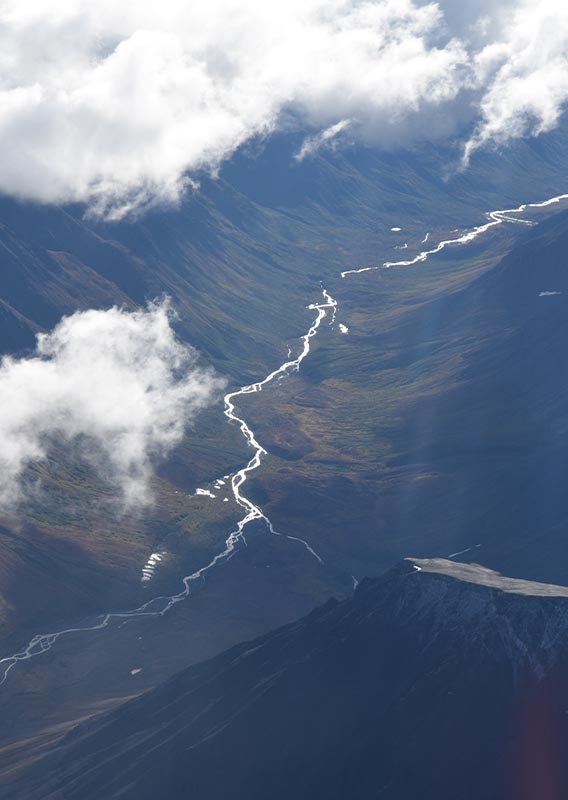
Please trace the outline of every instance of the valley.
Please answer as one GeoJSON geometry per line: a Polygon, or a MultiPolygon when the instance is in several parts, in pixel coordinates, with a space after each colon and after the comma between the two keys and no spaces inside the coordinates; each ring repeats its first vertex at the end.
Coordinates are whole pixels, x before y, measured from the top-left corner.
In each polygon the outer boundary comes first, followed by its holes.
{"type": "MultiPolygon", "coordinates": [[[[311,339],[318,333],[320,325],[330,311],[329,324],[333,326],[338,312],[336,301],[324,289],[324,303],[313,303],[309,309],[316,312],[315,320],[302,340],[302,348],[296,358],[285,362],[260,382],[247,385],[225,396],[224,412],[228,420],[236,423],[245,439],[254,450],[254,454],[243,468],[230,475],[224,475],[222,480],[229,482],[234,501],[246,512],[225,542],[225,548],[214,554],[211,560],[183,579],[184,589],[173,594],[151,599],[131,611],[111,612],[86,623],[50,634],[36,636],[20,654],[3,660],[4,678],[8,676],[11,668],[38,655],[37,667],[23,677],[24,684],[41,685],[40,673],[44,668],[48,674],[42,680],[49,680],[53,693],[47,705],[41,704],[38,710],[42,717],[47,717],[51,722],[38,736],[36,728],[35,715],[16,726],[9,735],[12,742],[25,734],[26,729],[36,732],[31,745],[26,739],[20,740],[24,750],[31,746],[32,752],[40,751],[54,736],[56,741],[69,723],[75,721],[78,709],[73,699],[76,695],[77,686],[69,693],[69,675],[81,674],[81,664],[100,664],[92,676],[81,680],[82,713],[89,713],[102,708],[112,698],[116,701],[121,699],[135,675],[138,687],[149,686],[175,669],[177,664],[187,663],[188,651],[184,648],[175,659],[168,657],[160,659],[157,654],[165,642],[171,641],[176,628],[184,627],[184,639],[190,648],[188,657],[198,659],[209,652],[199,648],[208,619],[214,620],[217,627],[220,619],[227,616],[227,609],[220,609],[214,604],[227,602],[215,598],[216,590],[213,586],[213,603],[209,595],[209,584],[212,576],[207,575],[207,585],[201,586],[203,577],[212,568],[231,558],[234,553],[248,543],[248,532],[245,539],[245,527],[251,523],[251,545],[257,550],[256,558],[264,559],[269,552],[271,561],[275,556],[278,560],[277,568],[286,570],[286,559],[294,565],[293,570],[303,583],[314,568],[315,564],[306,572],[305,567],[297,568],[298,557],[288,551],[283,559],[282,541],[277,553],[271,554],[272,548],[262,541],[263,533],[258,530],[258,523],[271,533],[279,535],[284,531],[283,539],[297,543],[325,569],[316,581],[323,600],[327,586],[334,585],[341,594],[347,594],[354,574],[344,570],[342,574],[337,571],[338,562],[349,563],[350,556],[356,572],[361,578],[369,562],[365,566],[357,564],[357,546],[351,538],[347,543],[351,553],[342,552],[342,543],[330,542],[329,535],[322,543],[323,558],[316,549],[298,534],[310,528],[309,524],[298,531],[294,521],[296,515],[317,521],[321,538],[322,520],[327,533],[333,530],[333,525],[325,526],[325,515],[306,513],[303,497],[297,495],[286,505],[293,510],[285,514],[283,520],[276,523],[279,527],[275,528],[272,520],[273,508],[277,518],[282,515],[282,507],[278,502],[282,487],[270,485],[275,462],[287,462],[285,451],[278,451],[273,443],[278,427],[273,424],[275,410],[276,418],[287,419],[286,409],[280,410],[280,395],[288,396],[290,385],[287,379],[281,386],[280,379],[297,370],[310,352],[311,339]],[[240,406],[246,396],[257,394],[270,384],[274,384],[270,389],[270,398],[259,407],[255,403],[254,410],[262,433],[257,436],[243,417],[237,415],[234,401],[238,398],[240,406]],[[145,666],[131,666],[130,670],[120,670],[115,680],[108,681],[108,665],[104,666],[104,654],[100,653],[101,645],[111,654],[113,663],[122,664],[127,652],[129,665],[139,663],[145,666]],[[193,618],[188,626],[187,614],[173,615],[174,621],[163,627],[163,616],[196,590],[197,595],[192,597],[188,616],[193,618]],[[250,500],[240,490],[250,474],[253,479],[253,497],[264,492],[270,515],[260,509],[259,501],[250,500]],[[106,685],[102,693],[96,675],[101,667],[105,671],[106,685]],[[204,590],[208,598],[203,601],[211,605],[206,614],[199,606],[200,595],[204,590]],[[257,478],[254,473],[266,455],[269,461],[257,478]],[[152,621],[150,652],[146,635],[148,631],[146,622],[152,621]],[[53,657],[45,653],[56,643],[57,647],[53,657]],[[61,671],[62,684],[52,670],[61,671]],[[263,431],[263,421],[266,415],[269,427],[263,431]],[[328,555],[332,543],[336,546],[336,552],[328,555]],[[80,652],[77,652],[78,641],[72,639],[81,640],[80,652]],[[92,643],[85,639],[94,634],[92,643]],[[268,442],[267,449],[259,441],[268,442]],[[152,667],[146,667],[149,659],[152,667]],[[273,449],[280,453],[275,456],[273,449]]],[[[312,489],[308,481],[313,465],[317,465],[319,481],[316,491],[321,491],[327,480],[333,481],[338,467],[343,481],[355,462],[344,450],[343,456],[327,457],[322,462],[321,446],[329,449],[330,443],[329,437],[323,434],[318,439],[318,447],[309,449],[307,470],[304,474],[308,490],[312,489]]],[[[373,571],[389,564],[389,560],[395,560],[400,549],[416,546],[417,540],[410,542],[397,536],[396,547],[390,552],[384,542],[379,542],[379,550],[372,554],[373,571]]],[[[455,286],[468,286],[479,273],[479,266],[466,253],[462,270],[456,269],[456,261],[452,258],[452,273],[455,286]]],[[[277,470],[278,480],[284,484],[284,491],[289,491],[290,480],[293,486],[306,468],[304,453],[298,458],[294,456],[290,466],[286,467],[282,478],[282,469],[277,470]]],[[[8,691],[8,703],[3,708],[8,717],[18,713],[21,689],[17,677],[14,691],[8,691]]],[[[208,489],[197,499],[204,504],[204,513],[215,507],[213,492],[208,489]]],[[[307,381],[313,383],[314,372],[310,370],[310,362],[326,353],[326,345],[320,346],[307,362],[307,381]]],[[[304,366],[299,376],[301,384],[292,391],[293,403],[301,409],[306,404],[298,400],[298,392],[303,393],[302,378],[306,373],[304,366]]],[[[453,541],[437,545],[435,536],[429,535],[428,546],[430,553],[440,547],[453,548],[453,541]]],[[[367,494],[375,494],[377,490],[366,476],[362,479],[360,485],[367,494]]],[[[159,582],[162,569],[161,563],[153,574],[148,589],[153,592],[155,579],[159,582]]],[[[461,233],[455,240],[457,244],[467,244],[477,237],[461,233]]],[[[311,593],[296,606],[298,614],[317,594],[311,593]]],[[[476,235],[480,236],[496,224],[495,216],[488,226],[482,226],[476,229],[476,235]]],[[[223,587],[218,583],[217,592],[221,587],[221,595],[230,596],[231,586],[230,580],[223,587]]],[[[491,263],[485,246],[482,272],[487,270],[491,263]]],[[[340,332],[336,329],[333,347],[343,342],[340,332]]],[[[256,625],[250,615],[240,622],[245,625],[256,625]]],[[[219,489],[217,477],[210,484],[215,491],[219,489]]],[[[411,267],[415,265],[403,261],[398,265],[389,266],[411,267]]],[[[237,584],[243,566],[235,568],[237,584]]],[[[365,469],[369,470],[369,452],[364,460],[365,469]]],[[[280,613],[276,607],[272,613],[276,622],[280,613]]],[[[286,614],[293,607],[288,596],[286,614]]],[[[325,409],[325,402],[317,408],[320,415],[325,409]]],[[[302,415],[295,411],[291,418],[302,419],[302,415]]],[[[350,321],[349,329],[357,331],[358,327],[350,321]]],[[[503,246],[503,242],[497,242],[497,254],[503,246]]],[[[12,746],[8,750],[8,762],[12,757],[12,746]]],[[[440,248],[435,245],[431,253],[438,253],[440,248]]],[[[334,509],[335,518],[334,522],[337,529],[337,509],[334,509]]],[[[396,314],[396,324],[400,326],[400,316],[396,314]]],[[[226,572],[221,579],[222,584],[226,581],[226,572]]],[[[424,260],[419,255],[414,263],[424,260]]],[[[314,542],[318,535],[314,529],[314,542]]],[[[366,511],[359,506],[359,513],[366,511]]],[[[239,560],[244,557],[241,549],[239,560]]],[[[334,402],[339,395],[334,393],[334,402]]],[[[180,580],[175,575],[172,580],[180,580]]],[[[248,568],[244,565],[245,575],[248,568]]],[[[392,396],[392,385],[389,390],[392,396]]]]}
{"type": "Polygon", "coordinates": [[[241,0],[183,3],[7,0],[0,10],[0,800],[539,800],[568,799],[568,185],[568,6],[557,0],[352,0],[275,3],[241,0]]]}
{"type": "MultiPolygon", "coordinates": [[[[110,512],[99,501],[108,489],[95,483],[85,486],[76,464],[69,460],[64,491],[79,492],[70,517],[56,521],[51,514],[30,507],[28,535],[36,547],[38,526],[51,550],[54,534],[80,544],[70,563],[73,573],[88,553],[94,581],[82,615],[73,593],[73,582],[64,581],[62,602],[55,615],[49,602],[6,636],[4,665],[11,670],[1,692],[5,768],[26,753],[33,759],[80,720],[153,686],[186,665],[299,616],[331,595],[348,596],[356,579],[382,571],[410,552],[425,556],[443,556],[481,544],[471,557],[493,566],[518,550],[517,575],[539,570],[529,528],[494,542],[481,532],[483,516],[494,511],[504,484],[496,474],[471,481],[471,497],[463,497],[464,469],[479,469],[459,452],[471,447],[452,398],[477,383],[475,360],[494,336],[504,305],[487,301],[497,289],[489,285],[519,238],[539,235],[539,229],[514,224],[503,211],[470,235],[465,228],[439,227],[426,211],[422,224],[400,209],[349,256],[372,267],[366,274],[348,275],[337,232],[328,241],[318,232],[305,272],[274,269],[270,279],[238,278],[227,295],[238,315],[212,308],[216,324],[205,323],[209,293],[195,289],[208,273],[191,277],[196,305],[181,286],[175,289],[168,272],[158,271],[161,290],[167,289],[180,313],[179,329],[236,387],[225,396],[225,404],[205,413],[203,423],[158,476],[156,507],[142,520],[124,519],[109,551],[110,512]],[[427,227],[433,259],[403,258],[398,269],[389,260],[403,238],[409,253],[420,252],[427,227]],[[142,567],[152,552],[165,553],[148,581],[141,582],[142,567]],[[232,344],[221,357],[211,336],[217,325],[232,344]],[[436,242],[453,238],[465,247],[438,249],[436,242]],[[428,407],[434,400],[443,410],[444,428],[428,407]],[[389,269],[376,269],[379,253],[384,252],[389,269]],[[329,293],[318,303],[322,275],[329,293]],[[401,234],[389,229],[404,219],[408,220],[401,234]],[[85,629],[60,637],[57,632],[79,627],[85,629]],[[198,487],[219,496],[194,495],[198,487]],[[122,561],[121,579],[111,578],[122,561]],[[474,378],[463,377],[468,362],[474,378]],[[83,540],[79,533],[87,527],[92,533],[83,540]],[[42,629],[56,632],[35,638],[42,629]]],[[[145,295],[132,276],[147,269],[139,257],[112,243],[125,265],[121,284],[140,301],[145,295]]],[[[50,494],[57,498],[62,476],[49,468],[43,477],[50,494]]],[[[553,241],[564,233],[562,214],[543,235],[553,241]]],[[[563,581],[562,562],[554,559],[556,574],[542,572],[541,579],[563,581]]],[[[19,580],[10,604],[21,609],[25,585],[19,580]]],[[[562,291],[562,284],[543,276],[542,290],[562,291]]],[[[294,259],[307,247],[303,222],[294,259]]],[[[547,206],[532,211],[531,222],[551,214],[547,206]]],[[[150,232],[141,238],[151,254],[155,243],[150,232]]],[[[117,229],[124,243],[135,234],[117,229]]],[[[143,278],[157,292],[156,277],[143,278]]],[[[479,219],[473,209],[462,218],[479,219]]],[[[205,250],[209,270],[213,250],[205,250]]]]}

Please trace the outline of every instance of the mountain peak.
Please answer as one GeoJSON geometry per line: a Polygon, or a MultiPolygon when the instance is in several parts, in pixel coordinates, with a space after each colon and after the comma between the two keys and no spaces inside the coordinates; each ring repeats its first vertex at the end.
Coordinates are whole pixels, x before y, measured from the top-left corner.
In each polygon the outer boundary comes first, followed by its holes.
{"type": "Polygon", "coordinates": [[[96,800],[100,797],[145,800],[163,793],[174,800],[187,797],[189,789],[209,800],[226,797],[225,775],[231,775],[231,795],[235,800],[289,797],[290,776],[294,776],[294,797],[304,800],[318,795],[335,800],[348,796],[399,798],[422,797],[450,800],[460,797],[509,800],[509,759],[514,757],[516,727],[524,725],[522,708],[545,688],[552,715],[564,720],[568,689],[562,666],[568,661],[568,588],[504,577],[481,566],[442,559],[407,558],[380,577],[364,579],[350,599],[329,602],[302,619],[184,671],[152,691],[99,718],[78,726],[45,760],[35,764],[26,779],[27,797],[96,800]]]}
{"type": "Polygon", "coordinates": [[[463,563],[441,558],[424,559],[412,558],[404,559],[403,564],[415,571],[435,575],[442,575],[455,580],[470,584],[474,584],[512,594],[540,597],[557,597],[568,598],[568,587],[513,578],[504,576],[498,572],[478,564],[472,563],[463,563]]]}

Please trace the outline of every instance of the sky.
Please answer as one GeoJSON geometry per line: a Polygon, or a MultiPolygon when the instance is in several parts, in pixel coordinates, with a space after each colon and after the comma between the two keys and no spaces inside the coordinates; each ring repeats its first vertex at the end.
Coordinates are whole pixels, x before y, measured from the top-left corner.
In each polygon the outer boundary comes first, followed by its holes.
{"type": "Polygon", "coordinates": [[[311,158],[321,147],[340,145],[343,137],[380,147],[404,146],[418,137],[457,140],[464,167],[477,149],[548,131],[557,126],[568,96],[568,4],[561,0],[503,0],[499,5],[485,0],[422,2],[410,0],[287,0],[286,4],[259,0],[212,0],[196,3],[179,0],[0,0],[0,192],[28,200],[51,203],[83,202],[90,212],[114,220],[159,204],[174,204],[195,187],[203,171],[215,173],[234,152],[253,137],[264,137],[291,125],[306,135],[297,159],[311,158]]]}

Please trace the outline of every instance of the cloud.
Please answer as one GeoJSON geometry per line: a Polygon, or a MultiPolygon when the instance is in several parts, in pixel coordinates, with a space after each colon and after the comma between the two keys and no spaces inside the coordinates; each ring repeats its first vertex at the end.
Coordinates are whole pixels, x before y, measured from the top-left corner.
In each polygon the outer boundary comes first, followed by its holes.
{"type": "Polygon", "coordinates": [[[480,119],[468,151],[489,142],[547,129],[557,121],[565,100],[566,13],[560,2],[513,0],[496,5],[486,0],[426,2],[419,0],[288,0],[284,3],[268,3],[263,0],[212,0],[202,3],[179,0],[122,0],[4,0],[0,7],[0,191],[23,198],[52,203],[85,202],[93,212],[113,219],[158,203],[175,203],[206,169],[214,171],[250,137],[266,136],[291,119],[315,141],[345,120],[350,120],[350,136],[380,146],[399,145],[415,137],[452,135],[476,113],[480,119]]]}
{"type": "Polygon", "coordinates": [[[36,352],[32,357],[19,359],[4,357],[0,367],[0,507],[10,508],[23,497],[22,478],[26,466],[45,459],[54,441],[74,442],[105,479],[115,484],[125,507],[129,508],[151,501],[149,486],[155,462],[165,457],[182,439],[185,430],[199,411],[214,401],[225,383],[211,371],[198,366],[196,351],[177,340],[170,323],[171,314],[167,302],[130,312],[117,308],[79,312],[62,319],[52,332],[38,335],[36,352]]]}
{"type": "Polygon", "coordinates": [[[321,149],[325,147],[333,146],[340,134],[348,128],[352,120],[342,120],[337,123],[312,136],[306,137],[297,153],[295,154],[294,159],[299,162],[303,161],[307,157],[312,156],[321,149]]]}
{"type": "Polygon", "coordinates": [[[187,176],[215,168],[249,138],[273,132],[284,114],[294,114],[306,128],[314,130],[336,124],[340,119],[357,118],[361,134],[369,134],[380,119],[384,139],[393,138],[407,116],[425,106],[439,106],[459,91],[455,75],[466,57],[460,45],[452,40],[436,43],[441,14],[434,3],[418,6],[409,0],[358,1],[342,0],[289,0],[285,3],[267,3],[262,0],[212,0],[206,3],[188,3],[183,0],[126,0],[119,4],[104,0],[5,0],[0,9],[0,190],[24,198],[48,202],[84,201],[94,212],[113,217],[156,202],[176,202],[188,184],[187,176]]]}
{"type": "Polygon", "coordinates": [[[511,139],[550,131],[557,125],[568,98],[568,5],[557,0],[533,0],[518,4],[504,25],[499,39],[483,48],[475,57],[475,73],[477,82],[484,89],[480,101],[481,121],[464,148],[464,164],[468,162],[473,152],[488,143],[503,144],[511,139]]]}

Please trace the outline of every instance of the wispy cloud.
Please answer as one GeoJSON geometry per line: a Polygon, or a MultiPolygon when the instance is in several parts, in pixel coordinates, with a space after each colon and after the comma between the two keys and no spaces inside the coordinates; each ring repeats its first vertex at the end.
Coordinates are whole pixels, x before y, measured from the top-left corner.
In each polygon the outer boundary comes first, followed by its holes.
{"type": "Polygon", "coordinates": [[[303,161],[307,157],[312,156],[320,150],[325,147],[333,146],[340,134],[348,128],[351,123],[351,120],[342,120],[328,127],[314,135],[306,137],[297,153],[295,154],[294,159],[299,162],[303,161]]]}
{"type": "Polygon", "coordinates": [[[79,312],[62,320],[52,332],[38,336],[36,353],[28,358],[16,359],[5,356],[0,367],[0,508],[13,507],[23,495],[22,476],[27,465],[45,459],[54,440],[81,442],[81,452],[113,485],[126,508],[151,501],[150,482],[156,461],[166,456],[182,439],[186,426],[192,423],[198,411],[213,402],[223,386],[223,381],[210,370],[198,366],[196,352],[177,340],[170,323],[170,312],[166,302],[138,311],[130,312],[117,308],[79,312]]]}
{"type": "Polygon", "coordinates": [[[498,5],[487,0],[424,2],[409,0],[289,0],[283,4],[258,0],[213,0],[203,3],[180,0],[124,0],[119,4],[104,0],[5,0],[0,7],[0,192],[43,202],[87,202],[92,212],[113,218],[159,203],[175,203],[204,170],[214,170],[250,137],[269,135],[291,116],[306,133],[306,149],[324,144],[343,122],[351,119],[350,136],[381,146],[397,146],[415,137],[455,135],[464,119],[479,121],[466,148],[465,158],[488,142],[502,142],[511,137],[548,130],[560,117],[567,95],[568,8],[557,0],[504,0],[498,5]]]}

